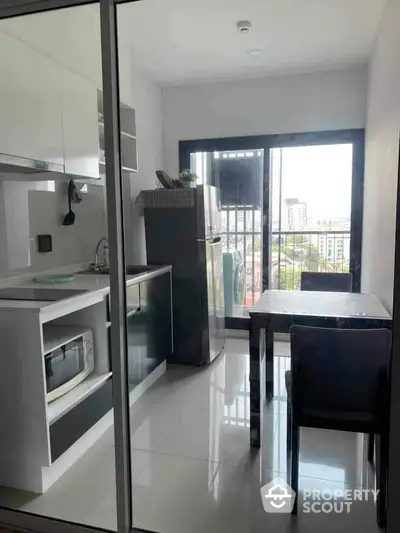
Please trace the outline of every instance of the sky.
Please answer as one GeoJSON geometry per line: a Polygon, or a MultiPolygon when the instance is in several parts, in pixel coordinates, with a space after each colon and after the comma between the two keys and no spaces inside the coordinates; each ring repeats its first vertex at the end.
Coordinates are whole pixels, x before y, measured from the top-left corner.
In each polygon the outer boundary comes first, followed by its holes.
{"type": "MultiPolygon", "coordinates": [[[[282,148],[282,191],[283,209],[285,198],[296,198],[307,204],[307,215],[309,219],[327,219],[339,217],[345,217],[350,218],[351,206],[352,162],[353,155],[351,144],[313,146],[282,148]]],[[[274,221],[278,221],[279,201],[279,180],[280,148],[272,149],[272,193],[273,197],[272,216],[274,221]]]]}

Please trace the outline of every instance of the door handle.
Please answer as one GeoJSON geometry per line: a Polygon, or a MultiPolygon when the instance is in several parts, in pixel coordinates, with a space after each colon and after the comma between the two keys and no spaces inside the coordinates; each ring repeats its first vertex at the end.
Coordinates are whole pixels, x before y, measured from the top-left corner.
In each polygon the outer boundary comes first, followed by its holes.
{"type": "Polygon", "coordinates": [[[139,305],[138,307],[131,309],[126,313],[126,319],[127,319],[132,316],[140,312],[141,311],[141,307],[139,305]]]}
{"type": "Polygon", "coordinates": [[[197,242],[202,242],[206,243],[210,245],[215,245],[220,243],[222,239],[221,237],[213,237],[215,238],[201,239],[197,239],[197,242]]]}

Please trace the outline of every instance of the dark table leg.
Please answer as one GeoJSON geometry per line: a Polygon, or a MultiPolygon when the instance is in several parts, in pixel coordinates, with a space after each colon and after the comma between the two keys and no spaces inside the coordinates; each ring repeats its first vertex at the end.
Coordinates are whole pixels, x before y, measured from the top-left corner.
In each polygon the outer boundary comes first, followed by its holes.
{"type": "Polygon", "coordinates": [[[250,446],[255,447],[260,447],[261,441],[261,423],[262,409],[261,400],[260,377],[260,372],[261,368],[260,361],[260,327],[251,316],[250,321],[249,350],[250,358],[250,446]]]}
{"type": "Polygon", "coordinates": [[[265,347],[266,351],[265,355],[266,377],[266,396],[268,403],[273,399],[274,391],[274,346],[273,342],[274,338],[274,330],[271,317],[268,322],[268,326],[265,330],[265,347]]]}

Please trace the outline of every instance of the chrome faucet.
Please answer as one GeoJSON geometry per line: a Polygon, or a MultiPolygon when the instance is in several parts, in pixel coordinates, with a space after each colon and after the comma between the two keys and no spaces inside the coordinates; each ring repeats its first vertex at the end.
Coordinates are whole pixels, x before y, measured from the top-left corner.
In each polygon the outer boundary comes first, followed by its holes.
{"type": "MultiPolygon", "coordinates": [[[[98,242],[96,246],[95,258],[94,267],[94,271],[98,271],[103,269],[107,267],[108,269],[108,258],[107,256],[107,261],[102,263],[99,263],[99,249],[103,242],[105,243],[104,246],[108,248],[108,240],[106,237],[102,237],[98,242]]],[[[105,253],[103,256],[104,260],[105,258],[105,253]]]]}

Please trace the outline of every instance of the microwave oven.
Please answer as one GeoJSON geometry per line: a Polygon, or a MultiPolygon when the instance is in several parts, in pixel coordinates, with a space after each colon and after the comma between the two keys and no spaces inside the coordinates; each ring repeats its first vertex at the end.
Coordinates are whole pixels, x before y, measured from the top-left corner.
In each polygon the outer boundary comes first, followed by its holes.
{"type": "Polygon", "coordinates": [[[51,402],[70,391],[90,375],[94,370],[94,351],[92,331],[87,329],[64,327],[49,326],[43,330],[44,340],[44,361],[47,392],[46,396],[47,402],[51,402]]]}

